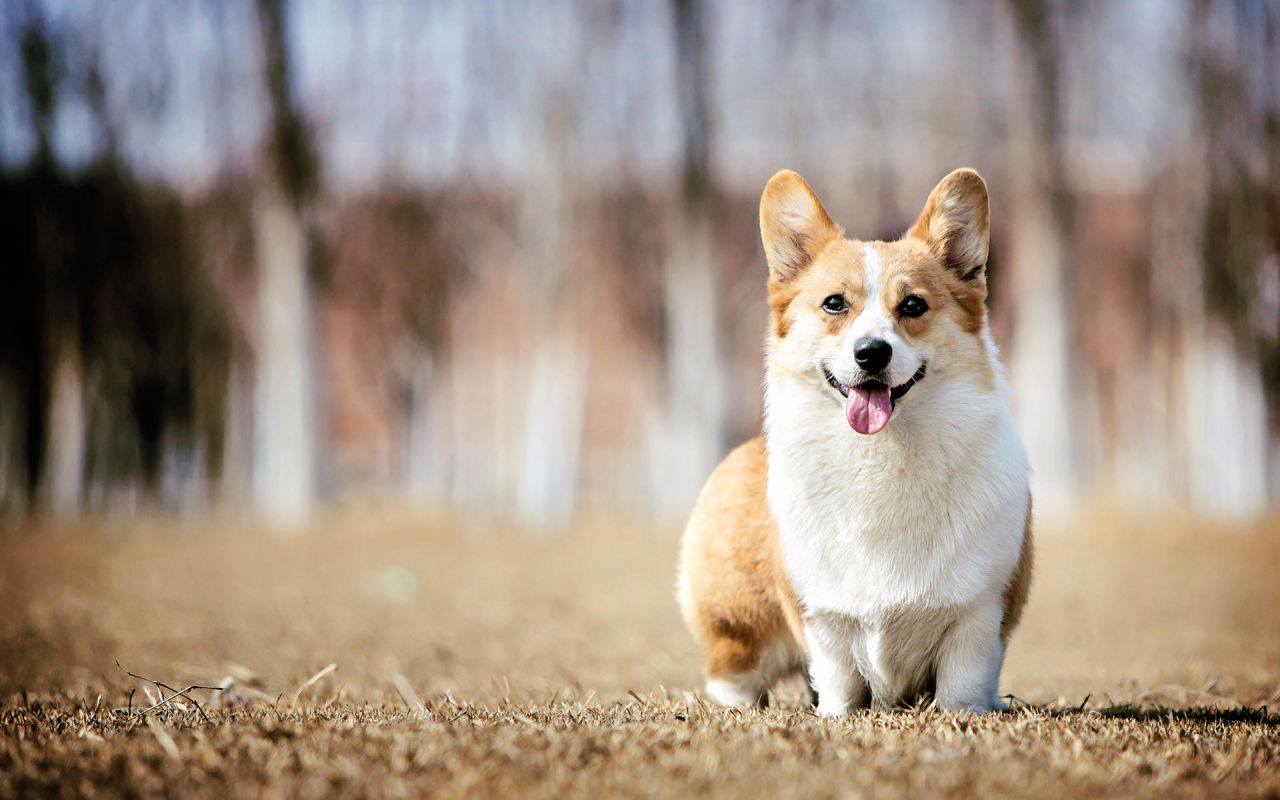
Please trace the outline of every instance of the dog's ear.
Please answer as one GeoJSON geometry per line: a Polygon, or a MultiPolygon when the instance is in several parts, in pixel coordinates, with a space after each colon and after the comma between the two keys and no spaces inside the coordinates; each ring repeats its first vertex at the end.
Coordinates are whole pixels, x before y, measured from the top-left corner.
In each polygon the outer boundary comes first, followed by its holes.
{"type": "Polygon", "coordinates": [[[760,224],[762,240],[772,280],[785,282],[809,265],[831,240],[843,236],[841,229],[832,222],[817,196],[801,176],[791,170],[783,170],[774,175],[765,187],[760,204],[760,224]]]}
{"type": "Polygon", "coordinates": [[[966,281],[982,281],[985,285],[989,242],[989,203],[986,185],[980,175],[972,169],[957,169],[945,177],[933,190],[920,216],[906,235],[924,241],[936,256],[958,277],[966,281]]]}

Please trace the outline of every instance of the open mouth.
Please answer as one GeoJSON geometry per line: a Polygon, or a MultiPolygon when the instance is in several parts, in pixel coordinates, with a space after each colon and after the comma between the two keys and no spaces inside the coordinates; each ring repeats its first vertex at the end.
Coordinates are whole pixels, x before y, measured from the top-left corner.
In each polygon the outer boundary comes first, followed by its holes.
{"type": "Polygon", "coordinates": [[[926,373],[926,365],[922,364],[909,380],[895,387],[876,380],[868,380],[855,385],[847,386],[839,382],[831,372],[824,367],[823,371],[828,383],[845,398],[846,419],[855,431],[865,434],[878,433],[888,422],[896,408],[896,404],[926,373]]]}

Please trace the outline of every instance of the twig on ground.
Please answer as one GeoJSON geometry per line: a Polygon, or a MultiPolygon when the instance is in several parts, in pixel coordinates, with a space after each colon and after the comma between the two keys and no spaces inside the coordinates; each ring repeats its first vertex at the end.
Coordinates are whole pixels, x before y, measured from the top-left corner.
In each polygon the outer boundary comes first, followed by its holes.
{"type": "Polygon", "coordinates": [[[1088,693],[1076,710],[1078,712],[1083,712],[1092,695],[1088,693]]]}
{"type": "MultiPolygon", "coordinates": [[[[171,704],[173,700],[181,697],[191,702],[207,724],[213,724],[211,720],[198,702],[192,697],[188,693],[194,690],[222,691],[222,687],[197,685],[193,684],[180,691],[161,682],[134,673],[126,669],[116,660],[116,666],[122,671],[134,678],[151,683],[155,686],[161,699],[149,707],[137,713],[129,715],[129,721],[139,718],[163,706],[171,704]],[[168,698],[164,696],[162,689],[166,689],[173,693],[168,698]]],[[[132,706],[132,692],[130,698],[130,710],[132,706]]]]}
{"type": "Polygon", "coordinates": [[[192,685],[130,716],[127,721],[131,721],[145,716],[151,712],[163,706],[171,704],[173,700],[181,697],[192,702],[203,718],[207,723],[212,724],[212,720],[205,713],[200,705],[186,693],[197,689],[214,690],[218,690],[220,687],[210,687],[206,686],[192,685]]]}
{"type": "Polygon", "coordinates": [[[92,710],[89,710],[86,703],[85,705],[86,715],[90,724],[95,725],[100,725],[104,724],[97,718],[97,713],[101,705],[102,695],[99,693],[96,700],[95,705],[92,710]]]}
{"type": "Polygon", "coordinates": [[[393,672],[390,677],[390,681],[402,700],[409,706],[411,710],[416,708],[417,713],[421,719],[426,717],[426,707],[407,680],[403,675],[397,672],[393,672]]]}
{"type": "Polygon", "coordinates": [[[295,705],[298,701],[301,694],[307,689],[329,674],[335,671],[337,666],[336,661],[328,665],[312,676],[297,689],[294,694],[292,700],[295,705]]]}

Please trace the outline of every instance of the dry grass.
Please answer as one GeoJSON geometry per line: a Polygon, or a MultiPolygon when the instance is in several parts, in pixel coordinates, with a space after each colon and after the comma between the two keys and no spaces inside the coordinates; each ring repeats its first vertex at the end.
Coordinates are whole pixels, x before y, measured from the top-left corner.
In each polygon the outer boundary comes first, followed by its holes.
{"type": "Polygon", "coordinates": [[[800,687],[789,687],[772,711],[741,713],[712,708],[689,691],[699,684],[697,652],[679,624],[672,598],[675,535],[588,521],[566,537],[538,538],[403,519],[389,511],[363,510],[339,514],[305,536],[281,540],[232,523],[107,523],[10,532],[0,542],[0,794],[306,796],[338,794],[567,796],[946,795],[1280,796],[1280,717],[1262,708],[1280,704],[1280,529],[1269,523],[1246,530],[1196,529],[1188,523],[1135,523],[1097,517],[1041,539],[1040,566],[1024,625],[1013,640],[1003,686],[1023,701],[1013,714],[976,718],[921,711],[863,714],[842,722],[819,721],[799,704],[800,687]],[[236,677],[235,697],[198,689],[191,693],[212,719],[180,700],[138,717],[157,688],[117,670],[115,659],[131,670],[178,688],[236,677]]]}

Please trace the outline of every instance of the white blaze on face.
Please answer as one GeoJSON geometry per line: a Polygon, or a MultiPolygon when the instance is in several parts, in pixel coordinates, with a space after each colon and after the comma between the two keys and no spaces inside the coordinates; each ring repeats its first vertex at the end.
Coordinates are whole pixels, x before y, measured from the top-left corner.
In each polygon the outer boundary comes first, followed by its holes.
{"type": "Polygon", "coordinates": [[[884,339],[893,345],[890,337],[896,338],[892,329],[892,323],[885,313],[882,297],[881,272],[881,263],[879,254],[871,244],[864,244],[863,261],[862,260],[864,294],[862,310],[851,327],[847,344],[848,350],[851,357],[857,341],[867,338],[875,338],[884,339]]]}
{"type": "Polygon", "coordinates": [[[862,310],[849,329],[843,347],[843,360],[849,374],[856,374],[858,370],[855,354],[857,343],[865,339],[879,339],[887,342],[894,352],[886,369],[889,385],[872,388],[851,387],[846,400],[845,411],[847,420],[853,429],[864,434],[876,434],[887,424],[893,412],[891,388],[908,380],[916,368],[912,365],[908,374],[903,377],[904,367],[914,360],[894,328],[893,322],[886,313],[883,298],[882,265],[878,251],[870,244],[864,244],[862,265],[864,293],[862,310]]]}

